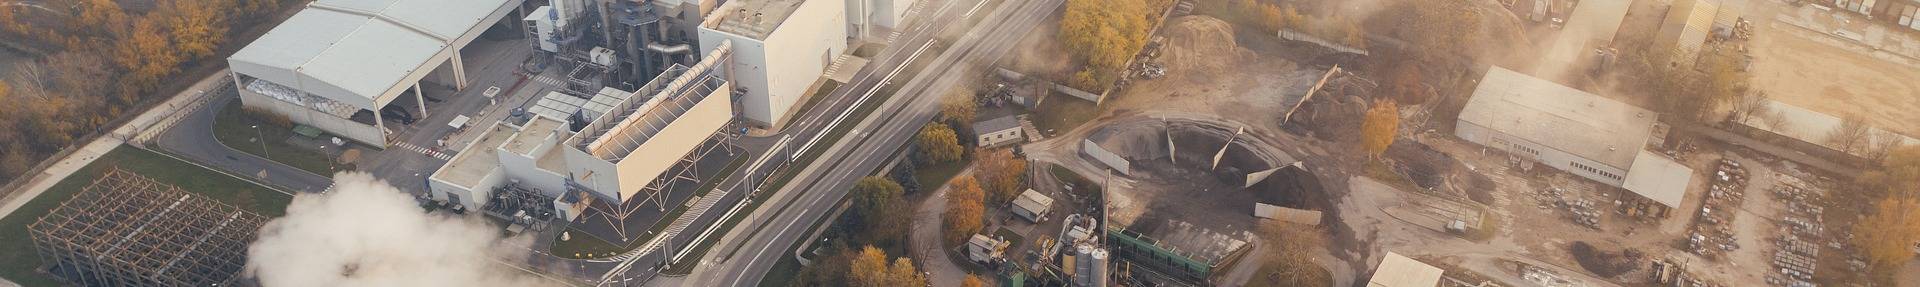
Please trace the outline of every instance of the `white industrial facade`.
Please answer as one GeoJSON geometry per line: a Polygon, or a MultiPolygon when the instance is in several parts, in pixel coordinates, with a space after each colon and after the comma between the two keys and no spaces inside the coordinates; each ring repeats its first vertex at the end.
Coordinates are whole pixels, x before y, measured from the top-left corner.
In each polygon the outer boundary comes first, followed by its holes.
{"type": "Polygon", "coordinates": [[[1691,178],[1691,170],[1674,161],[1643,150],[1652,137],[1657,113],[1496,66],[1489,69],[1458,118],[1455,135],[1467,141],[1505,151],[1515,156],[1615,187],[1622,187],[1670,207],[1677,207],[1691,178]]]}
{"type": "Polygon", "coordinates": [[[317,0],[228,59],[244,105],[284,114],[297,123],[313,126],[348,139],[383,147],[387,145],[386,133],[378,110],[412,90],[416,101],[421,100],[419,85],[422,80],[430,79],[462,90],[468,82],[460,50],[519,6],[525,0],[317,0]],[[353,120],[354,114],[369,111],[373,120],[353,120]]]}
{"type": "Polygon", "coordinates": [[[733,0],[722,5],[706,18],[699,31],[699,42],[703,53],[710,53],[726,41],[732,41],[733,56],[722,68],[740,92],[740,116],[753,124],[765,126],[775,126],[785,122],[790,110],[814,83],[819,80],[834,58],[847,50],[847,20],[845,3],[827,0],[733,0]]]}
{"type": "Polygon", "coordinates": [[[866,37],[875,36],[876,28],[899,29],[913,5],[919,2],[918,0],[846,0],[847,21],[849,34],[858,37],[866,37]]]}
{"type": "Polygon", "coordinates": [[[546,196],[555,198],[556,210],[570,219],[597,199],[610,206],[627,206],[630,201],[652,199],[665,183],[676,179],[673,169],[683,167],[715,147],[710,140],[724,136],[724,129],[733,123],[733,101],[727,96],[732,87],[712,69],[725,58],[728,49],[722,46],[715,55],[692,67],[677,65],[632,93],[608,88],[588,99],[568,99],[573,96],[553,92],[529,110],[534,114],[523,123],[505,122],[495,124],[428,179],[433,199],[460,205],[470,210],[480,210],[491,192],[509,182],[541,191],[546,196]],[[577,113],[586,116],[586,122],[575,123],[563,116],[577,113]]]}

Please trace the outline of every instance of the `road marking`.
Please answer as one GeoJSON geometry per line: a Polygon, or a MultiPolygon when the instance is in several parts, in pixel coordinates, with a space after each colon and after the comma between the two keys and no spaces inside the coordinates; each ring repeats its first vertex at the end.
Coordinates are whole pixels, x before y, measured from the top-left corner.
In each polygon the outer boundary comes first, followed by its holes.
{"type": "Polygon", "coordinates": [[[979,1],[975,6],[962,16],[962,18],[969,18],[985,5],[987,1],[979,1]]]}
{"type": "Polygon", "coordinates": [[[451,160],[453,156],[437,151],[418,146],[405,142],[394,143],[394,146],[419,153],[442,160],[451,160]]]}
{"type": "Polygon", "coordinates": [[[794,153],[797,160],[797,155],[803,154],[810,150],[815,144],[853,112],[857,109],[874,94],[880,90],[896,76],[906,68],[914,60],[934,44],[934,41],[929,41],[908,57],[900,66],[881,79],[881,85],[877,85],[870,89],[832,121],[818,134],[794,153]]]}
{"type": "MultiPolygon", "coordinates": [[[[776,243],[772,243],[764,246],[760,251],[756,252],[752,259],[751,258],[745,266],[748,270],[742,270],[745,271],[749,271],[761,256],[770,248],[775,245],[779,245],[776,243]]],[[[783,234],[800,221],[798,220],[794,220],[773,235],[777,238],[779,234],[783,234]]],[[[728,286],[741,286],[739,281],[746,277],[738,277],[728,286]]],[[[802,209],[799,214],[803,214],[806,212],[811,210],[809,209],[802,209]]],[[[741,276],[745,276],[744,272],[741,276]]]]}

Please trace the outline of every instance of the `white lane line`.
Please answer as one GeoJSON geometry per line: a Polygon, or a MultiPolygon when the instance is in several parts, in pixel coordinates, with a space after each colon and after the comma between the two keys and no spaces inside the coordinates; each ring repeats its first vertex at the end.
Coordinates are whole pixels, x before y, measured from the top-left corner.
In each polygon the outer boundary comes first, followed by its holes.
{"type": "MultiPolygon", "coordinates": [[[[778,244],[767,244],[752,257],[744,267],[750,271],[751,268],[764,253],[770,248],[775,245],[780,245],[778,244]]],[[[775,234],[776,239],[780,233],[782,235],[801,220],[793,220],[779,231],[775,234]]],[[[745,278],[745,273],[741,273],[742,276],[736,278],[729,286],[741,286],[740,281],[745,278]]],[[[811,209],[804,209],[798,214],[803,214],[811,209]]]]}
{"type": "Polygon", "coordinates": [[[832,121],[813,138],[794,153],[793,159],[797,159],[799,155],[804,154],[808,151],[848,116],[857,109],[874,94],[890,83],[891,79],[910,66],[911,62],[918,57],[929,48],[935,41],[929,41],[912,54],[893,71],[881,79],[880,84],[870,89],[832,121]]]}

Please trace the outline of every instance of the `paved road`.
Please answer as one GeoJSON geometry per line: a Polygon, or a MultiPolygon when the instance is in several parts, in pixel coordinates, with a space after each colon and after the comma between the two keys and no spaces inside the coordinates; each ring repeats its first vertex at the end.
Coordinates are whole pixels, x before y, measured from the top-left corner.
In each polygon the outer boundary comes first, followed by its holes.
{"type": "Polygon", "coordinates": [[[232,149],[216,140],[213,133],[214,122],[220,109],[232,101],[237,100],[237,92],[228,86],[209,91],[207,104],[191,111],[178,123],[154,139],[155,146],[172,154],[215,168],[266,182],[290,191],[303,192],[320,192],[331,186],[331,180],[327,177],[232,149]]]}
{"type": "MultiPolygon", "coordinates": [[[[1010,1],[997,8],[968,33],[927,66],[936,67],[918,75],[870,117],[860,123],[851,134],[827,151],[820,161],[809,167],[762,210],[772,216],[756,216],[748,224],[734,230],[722,244],[733,247],[709,254],[701,263],[712,267],[697,271],[690,284],[704,286],[751,286],[757,283],[794,242],[805,236],[806,223],[816,222],[845,194],[855,180],[884,164],[889,154],[905,144],[914,132],[937,112],[938,98],[960,80],[975,74],[979,65],[995,62],[1023,36],[1061,4],[1060,0],[1010,1]]],[[[963,9],[950,9],[949,13],[965,13],[963,9]]]]}
{"type": "MultiPolygon", "coordinates": [[[[943,236],[943,215],[947,208],[947,195],[952,185],[941,184],[936,191],[922,201],[916,209],[911,227],[909,243],[913,257],[919,259],[921,269],[930,273],[929,280],[936,286],[958,286],[968,273],[959,267],[948,257],[943,236]]],[[[955,177],[962,177],[970,175],[973,169],[971,165],[961,170],[955,177]]]]}

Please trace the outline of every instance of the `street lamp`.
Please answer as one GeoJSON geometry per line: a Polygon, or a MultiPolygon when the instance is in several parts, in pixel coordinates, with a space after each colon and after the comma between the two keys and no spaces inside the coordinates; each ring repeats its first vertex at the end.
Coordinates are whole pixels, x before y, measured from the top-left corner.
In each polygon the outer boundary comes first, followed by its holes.
{"type": "Polygon", "coordinates": [[[260,143],[262,147],[262,155],[265,157],[270,158],[270,154],[268,151],[265,139],[263,133],[258,125],[252,125],[251,127],[256,130],[257,139],[260,143]]]}

